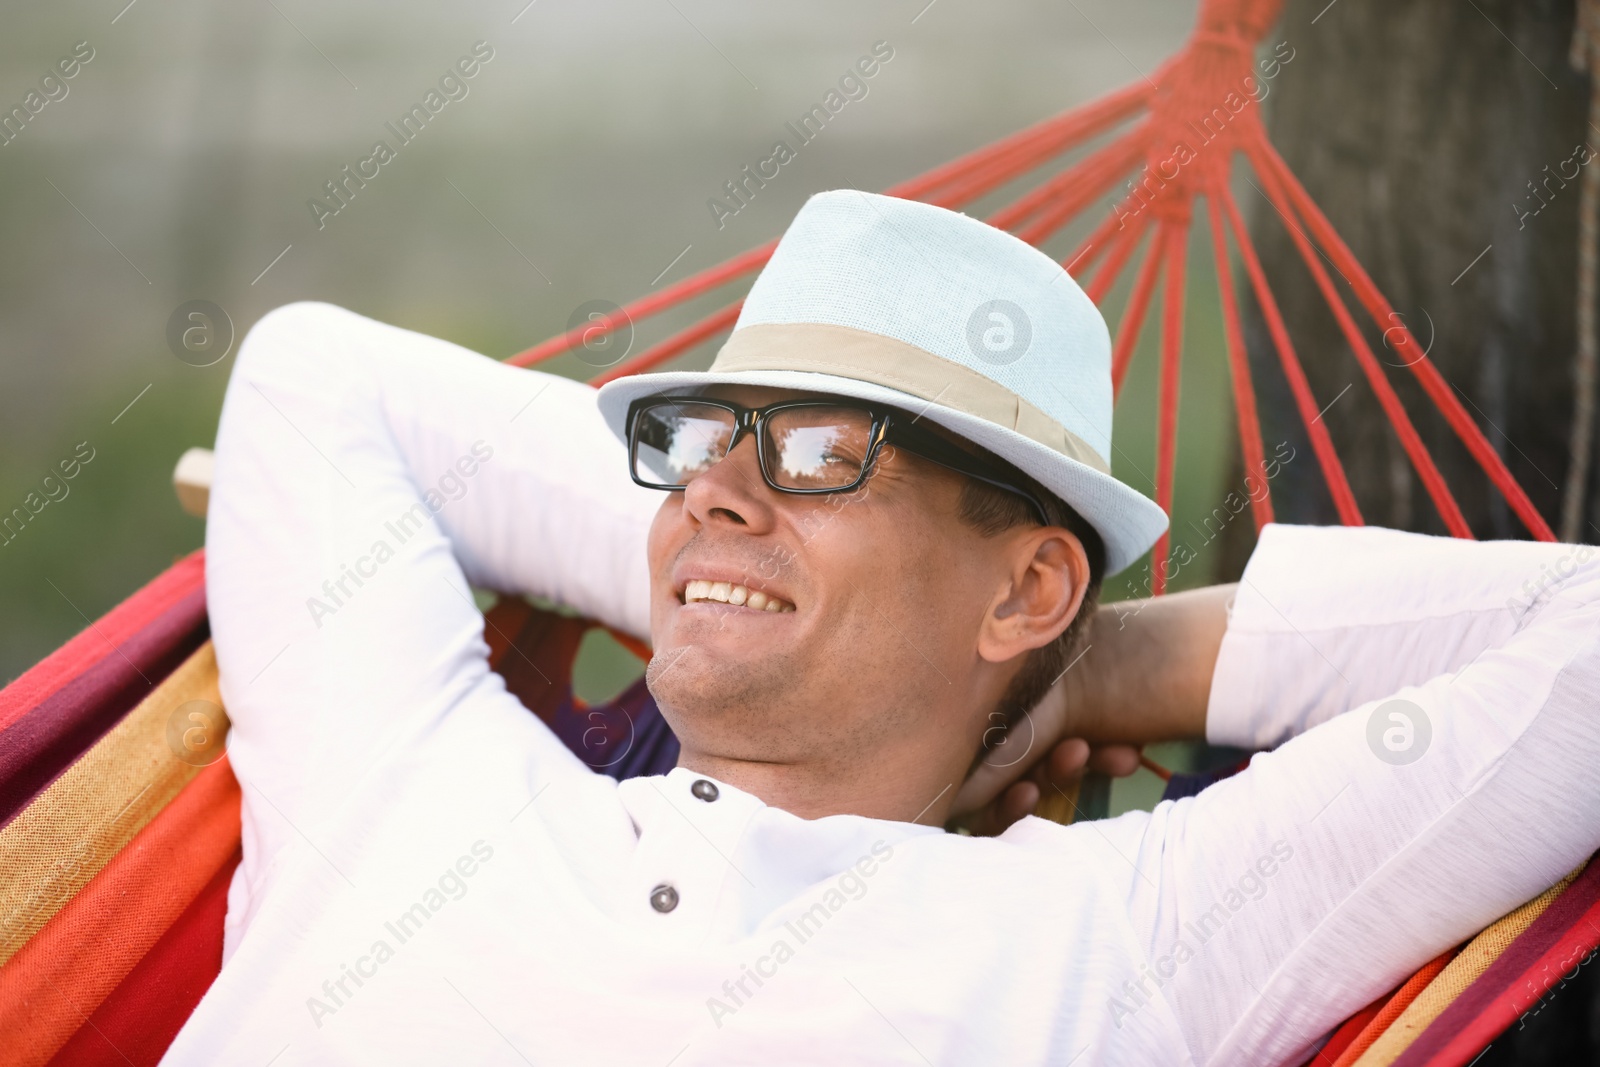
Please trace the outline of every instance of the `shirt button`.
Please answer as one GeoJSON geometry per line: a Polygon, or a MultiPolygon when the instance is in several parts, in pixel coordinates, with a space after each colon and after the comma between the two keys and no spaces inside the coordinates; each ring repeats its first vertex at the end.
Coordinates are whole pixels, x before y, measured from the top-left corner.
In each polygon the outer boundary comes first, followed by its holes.
{"type": "Polygon", "coordinates": [[[707,779],[699,779],[692,784],[691,791],[692,795],[701,800],[709,803],[718,799],[719,791],[716,785],[707,779]]]}
{"type": "Polygon", "coordinates": [[[675,888],[670,885],[663,884],[657,886],[650,895],[650,904],[657,912],[665,914],[674,910],[679,902],[679,895],[675,888]]]}

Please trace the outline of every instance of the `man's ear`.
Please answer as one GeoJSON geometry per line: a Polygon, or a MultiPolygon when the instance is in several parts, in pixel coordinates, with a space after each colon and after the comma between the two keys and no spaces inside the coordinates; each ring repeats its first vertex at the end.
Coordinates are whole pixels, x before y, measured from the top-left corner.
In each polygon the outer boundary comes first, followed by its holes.
{"type": "Polygon", "coordinates": [[[1005,556],[1009,569],[1005,574],[980,628],[977,651],[985,661],[1001,663],[1048,644],[1068,628],[1083,603],[1091,577],[1086,551],[1076,536],[1060,526],[1020,530],[1005,556]]]}

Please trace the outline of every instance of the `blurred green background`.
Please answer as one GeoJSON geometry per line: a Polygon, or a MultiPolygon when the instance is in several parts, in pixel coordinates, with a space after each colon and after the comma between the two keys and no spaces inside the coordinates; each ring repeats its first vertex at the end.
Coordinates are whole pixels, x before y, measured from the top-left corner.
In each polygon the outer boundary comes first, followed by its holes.
{"type": "MultiPolygon", "coordinates": [[[[880,189],[1150,72],[1191,32],[1195,3],[1021,0],[750,5],[717,0],[314,5],[303,0],[70,2],[6,12],[0,42],[0,107],[17,105],[61,57],[86,40],[94,57],[0,154],[0,510],[19,505],[56,463],[87,441],[96,457],[16,538],[0,547],[0,679],[10,680],[203,540],[203,524],[178,510],[169,479],[182,450],[211,443],[231,357],[201,368],[175,358],[165,334],[180,304],[207,299],[226,310],[238,337],[267,310],[292,300],[322,299],[501,358],[565,328],[575,308],[595,298],[623,303],[776,236],[811,192],[839,186],[880,189]],[[868,87],[742,211],[719,228],[705,202],[744,166],[769,156],[772,143],[880,39],[895,50],[868,87]],[[306,202],[377,139],[480,40],[494,56],[415,141],[319,230],[306,202]]],[[[1232,417],[1210,255],[1191,255],[1174,529],[1199,553],[1176,587],[1210,581],[1218,554],[1187,530],[1227,495],[1232,417]]],[[[1117,414],[1115,471],[1133,485],[1152,491],[1155,358],[1152,316],[1117,414]]],[[[591,695],[614,691],[633,664],[614,650],[588,649],[580,665],[579,686],[591,695]]],[[[635,351],[738,295],[732,286],[641,328],[635,351]]],[[[1118,784],[1118,808],[1154,798],[1153,777],[1118,784]]],[[[1024,180],[967,210],[980,217],[1028,187],[1024,180]]],[[[1109,599],[1144,591],[1139,567],[1107,590],[1109,599]]],[[[1064,258],[1087,227],[1078,225],[1045,246],[1064,258]]],[[[566,356],[546,368],[582,378],[592,369],[566,356]]],[[[706,345],[680,362],[704,366],[715,347],[706,345]]],[[[1114,322],[1127,283],[1107,304],[1114,322]]]]}

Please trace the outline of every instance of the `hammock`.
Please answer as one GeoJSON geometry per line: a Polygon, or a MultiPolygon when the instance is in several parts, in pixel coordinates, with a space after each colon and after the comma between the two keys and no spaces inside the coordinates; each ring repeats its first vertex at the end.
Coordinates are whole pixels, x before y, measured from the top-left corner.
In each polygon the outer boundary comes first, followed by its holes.
{"type": "MultiPolygon", "coordinates": [[[[203,553],[181,560],[0,693],[0,976],[0,1029],[9,1063],[140,1064],[157,1062],[219,971],[228,884],[240,858],[239,788],[221,746],[226,730],[204,608],[203,553]]],[[[1241,450],[1248,469],[1260,469],[1263,453],[1230,259],[1229,236],[1251,286],[1342,523],[1363,521],[1227,182],[1236,155],[1244,155],[1296,246],[1441,517],[1455,536],[1472,536],[1458,507],[1320,258],[1327,257],[1532,536],[1553,541],[1551,531],[1376,287],[1268,141],[1253,106],[1233,111],[1228,94],[1243,91],[1257,45],[1280,13],[1282,0],[1203,0],[1195,35],[1154,77],[991,144],[885,192],[959,208],[1096,138],[1118,132],[987,219],[1036,245],[1047,240],[1139,167],[1141,178],[1063,263],[1100,303],[1129,264],[1139,259],[1130,298],[1114,333],[1113,383],[1120,392],[1154,291],[1163,287],[1158,403],[1156,500],[1171,513],[1187,240],[1196,205],[1204,198],[1216,263],[1241,450]],[[1216,133],[1168,178],[1171,148],[1216,112],[1216,133]]],[[[1413,1067],[1467,1064],[1600,941],[1600,864],[1591,864],[1434,962],[1336,1031],[1312,1062],[1413,1067]]],[[[485,615],[492,664],[512,691],[592,768],[619,778],[662,772],[674,764],[678,747],[641,681],[607,704],[587,706],[571,693],[571,663],[589,623],[504,599],[485,615]]],[[[772,254],[773,241],[525,351],[511,361],[526,366],[579,347],[756,272],[772,254]]],[[[738,300],[603,373],[598,382],[657,366],[732,328],[738,300]]],[[[1197,791],[1210,779],[1163,773],[1169,798],[1197,791]]],[[[1251,502],[1257,528],[1272,520],[1270,490],[1251,502]]],[[[1166,568],[1153,566],[1152,592],[1163,592],[1166,568]]],[[[1071,799],[1048,814],[1070,822],[1071,799]]]]}
{"type": "MultiPolygon", "coordinates": [[[[240,791],[220,742],[226,730],[204,610],[203,551],[184,558],[0,693],[0,791],[17,801],[0,831],[0,865],[9,875],[0,891],[0,1024],[8,1063],[33,1065],[144,1064],[157,1062],[219,971],[229,882],[240,859],[240,791]],[[67,751],[66,737],[82,739],[54,777],[39,774],[32,762],[67,751]],[[115,724],[91,736],[92,723],[115,724]]],[[[1600,862],[1592,864],[1422,970],[1391,996],[1357,1014],[1331,1038],[1314,1063],[1443,1067],[1468,1063],[1600,942],[1600,862]]],[[[676,762],[677,746],[641,680],[609,703],[589,706],[572,695],[571,664],[584,634],[596,624],[507,599],[490,608],[484,623],[493,666],[519,698],[592,768],[618,778],[663,773],[676,762]]],[[[1173,775],[1167,797],[1197,792],[1210,777],[1173,775]]]]}

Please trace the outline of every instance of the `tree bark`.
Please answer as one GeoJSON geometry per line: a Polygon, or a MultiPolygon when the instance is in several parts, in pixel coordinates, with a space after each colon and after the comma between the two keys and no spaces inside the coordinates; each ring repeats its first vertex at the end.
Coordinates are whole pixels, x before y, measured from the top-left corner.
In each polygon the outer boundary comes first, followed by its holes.
{"type": "MultiPolygon", "coordinates": [[[[1363,0],[1290,0],[1276,35],[1297,50],[1264,104],[1270,136],[1553,528],[1559,523],[1573,409],[1574,325],[1579,146],[1600,145],[1600,132],[1588,128],[1589,80],[1568,62],[1575,21],[1573,0],[1432,0],[1402,5],[1363,0]]],[[[1447,531],[1275,210],[1256,189],[1240,186],[1252,209],[1250,227],[1318,402],[1366,522],[1436,534],[1447,531]]],[[[1526,531],[1383,337],[1387,323],[1372,323],[1330,266],[1331,273],[1478,538],[1526,537],[1526,531]]],[[[1291,441],[1299,456],[1274,483],[1274,506],[1281,522],[1332,523],[1337,517],[1257,306],[1246,305],[1246,336],[1268,441],[1291,441]]],[[[1226,566],[1240,569],[1250,545],[1236,544],[1226,566]]]]}

